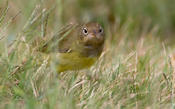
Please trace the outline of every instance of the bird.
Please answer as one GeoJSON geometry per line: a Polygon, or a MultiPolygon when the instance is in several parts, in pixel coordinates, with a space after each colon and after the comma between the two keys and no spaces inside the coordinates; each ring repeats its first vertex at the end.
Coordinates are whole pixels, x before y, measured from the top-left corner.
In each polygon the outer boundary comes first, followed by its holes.
{"type": "Polygon", "coordinates": [[[51,54],[51,60],[54,61],[54,65],[58,73],[59,72],[70,71],[75,71],[83,69],[90,68],[98,59],[102,53],[103,51],[105,40],[105,36],[103,27],[98,23],[96,22],[87,22],[89,23],[79,24],[75,24],[71,23],[62,29],[60,31],[57,35],[53,36],[50,40],[45,43],[41,47],[40,51],[51,54]]]}

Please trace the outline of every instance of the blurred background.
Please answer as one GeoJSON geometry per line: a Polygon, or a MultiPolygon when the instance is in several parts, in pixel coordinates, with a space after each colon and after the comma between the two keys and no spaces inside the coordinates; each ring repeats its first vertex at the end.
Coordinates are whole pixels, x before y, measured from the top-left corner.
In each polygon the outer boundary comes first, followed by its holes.
{"type": "Polygon", "coordinates": [[[30,109],[49,109],[70,109],[73,107],[76,109],[105,109],[113,109],[120,108],[124,109],[141,108],[151,109],[158,108],[169,109],[175,107],[175,92],[174,88],[175,84],[175,70],[174,72],[175,66],[170,63],[175,63],[175,58],[171,58],[171,55],[175,57],[175,30],[175,0],[0,0],[0,109],[30,109]],[[50,38],[56,34],[63,27],[72,22],[85,23],[91,21],[95,21],[100,23],[103,27],[107,38],[104,50],[97,64],[87,71],[88,75],[86,75],[86,70],[78,72],[74,71],[66,73],[61,73],[57,78],[54,66],[47,67],[49,58],[42,54],[35,52],[37,47],[43,44],[39,42],[33,46],[32,43],[38,38],[50,38]],[[92,77],[88,77],[89,73],[92,77]]]}
{"type": "MultiPolygon", "coordinates": [[[[174,36],[175,24],[175,0],[118,0],[64,0],[8,0],[8,11],[5,17],[6,22],[12,17],[16,16],[10,25],[8,31],[12,35],[21,30],[21,29],[29,18],[34,10],[38,7],[40,12],[47,10],[52,9],[47,16],[47,32],[52,31],[57,27],[63,26],[71,22],[80,22],[97,21],[102,23],[107,28],[114,33],[118,31],[126,24],[129,29],[128,34],[132,37],[140,37],[140,33],[144,31],[151,31],[156,28],[157,33],[164,39],[174,39],[175,35],[174,36]],[[20,12],[17,16],[15,15],[20,12]]],[[[0,17],[6,8],[7,0],[0,0],[0,17]]]]}

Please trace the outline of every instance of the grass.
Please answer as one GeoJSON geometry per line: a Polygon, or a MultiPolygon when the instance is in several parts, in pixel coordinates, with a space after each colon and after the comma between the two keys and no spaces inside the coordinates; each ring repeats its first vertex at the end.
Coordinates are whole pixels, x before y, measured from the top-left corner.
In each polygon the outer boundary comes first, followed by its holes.
{"type": "Polygon", "coordinates": [[[123,1],[119,0],[112,3],[109,3],[105,0],[99,3],[99,0],[92,2],[79,0],[75,3],[68,0],[64,2],[60,0],[50,2],[46,0],[36,1],[32,0],[29,2],[18,0],[15,2],[9,1],[9,3],[3,2],[6,0],[0,2],[4,5],[0,5],[0,35],[0,108],[5,109],[69,109],[79,108],[88,109],[111,109],[120,108],[124,109],[131,108],[174,108],[174,84],[175,80],[174,73],[174,62],[173,58],[174,46],[173,44],[169,45],[174,34],[173,32],[174,24],[174,13],[167,10],[170,8],[174,8],[170,2],[171,0],[164,1],[150,0],[146,4],[144,0],[139,1],[135,0],[134,4],[129,1],[123,1]],[[48,57],[35,51],[35,47],[32,46],[33,41],[38,38],[43,38],[55,35],[69,20],[83,22],[94,20],[102,23],[105,29],[106,37],[105,49],[102,55],[96,64],[92,68],[84,70],[64,72],[60,74],[57,74],[53,66],[48,66],[48,57]],[[70,7],[70,14],[66,8],[72,4],[73,8],[70,7]],[[100,13],[102,8],[104,8],[104,13],[100,13]],[[169,39],[165,38],[167,33],[169,39]],[[136,5],[140,3],[142,4],[140,6],[136,5]],[[161,40],[162,37],[167,40],[161,40]],[[94,13],[90,12],[94,9],[94,13]],[[71,15],[72,11],[75,15],[71,15]]]}

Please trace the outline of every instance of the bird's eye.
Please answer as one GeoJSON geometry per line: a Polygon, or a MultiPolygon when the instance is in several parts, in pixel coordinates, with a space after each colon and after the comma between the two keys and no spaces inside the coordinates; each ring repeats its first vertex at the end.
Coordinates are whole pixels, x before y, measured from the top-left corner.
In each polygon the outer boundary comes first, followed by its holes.
{"type": "Polygon", "coordinates": [[[103,29],[101,27],[99,30],[99,33],[102,33],[103,31],[103,29]]]}
{"type": "Polygon", "coordinates": [[[87,35],[88,34],[88,30],[85,28],[83,28],[83,34],[87,35]]]}

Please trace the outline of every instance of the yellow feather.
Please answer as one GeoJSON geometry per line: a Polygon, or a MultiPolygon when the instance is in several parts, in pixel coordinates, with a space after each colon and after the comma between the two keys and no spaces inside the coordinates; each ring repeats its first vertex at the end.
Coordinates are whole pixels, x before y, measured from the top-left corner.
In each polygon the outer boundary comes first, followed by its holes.
{"type": "Polygon", "coordinates": [[[78,70],[86,68],[88,68],[93,65],[96,61],[98,57],[88,57],[82,56],[77,52],[74,52],[70,53],[58,53],[54,56],[53,60],[57,60],[56,63],[57,72],[62,72],[68,70],[78,70]]]}

